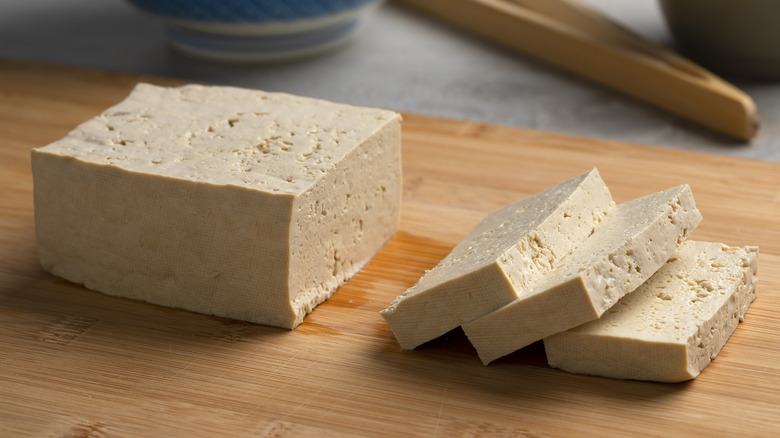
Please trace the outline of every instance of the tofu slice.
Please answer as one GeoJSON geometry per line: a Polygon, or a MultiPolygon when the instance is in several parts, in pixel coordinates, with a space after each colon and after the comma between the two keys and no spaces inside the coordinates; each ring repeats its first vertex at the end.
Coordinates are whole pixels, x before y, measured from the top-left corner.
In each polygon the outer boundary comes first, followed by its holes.
{"type": "Polygon", "coordinates": [[[591,233],[613,204],[610,193],[595,168],[552,188],[490,214],[435,267],[424,275],[416,284],[394,300],[381,314],[387,322],[402,348],[410,350],[517,298],[517,292],[529,289],[563,257],[570,252],[591,233]]]}
{"type": "Polygon", "coordinates": [[[485,364],[548,336],[596,319],[626,294],[634,290],[666,262],[675,249],[700,222],[701,216],[688,185],[683,185],[616,206],[596,228],[594,233],[556,264],[534,288],[526,290],[513,301],[494,311],[463,325],[463,329],[485,364]]]}
{"type": "Polygon", "coordinates": [[[686,241],[680,245],[673,257],[648,280],[635,291],[621,299],[618,303],[599,319],[544,339],[545,348],[550,366],[571,372],[615,378],[671,382],[678,382],[695,378],[718,354],[744,317],[749,306],[756,298],[758,247],[736,248],[717,243],[686,241]]]}
{"type": "Polygon", "coordinates": [[[32,152],[35,218],[40,262],[47,271],[100,292],[203,313],[287,328],[298,326],[306,314],[361,268],[394,234],[399,224],[401,194],[400,115],[391,111],[357,107],[288,95],[229,87],[189,85],[172,89],[139,83],[127,99],[77,128],[61,140],[32,152]]]}

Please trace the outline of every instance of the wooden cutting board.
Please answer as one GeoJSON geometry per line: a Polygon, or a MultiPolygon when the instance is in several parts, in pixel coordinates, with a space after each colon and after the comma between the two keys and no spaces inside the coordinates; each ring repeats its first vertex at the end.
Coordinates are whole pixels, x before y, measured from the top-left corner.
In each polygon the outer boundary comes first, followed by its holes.
{"type": "Polygon", "coordinates": [[[29,151],[61,137],[75,126],[122,99],[138,80],[174,85],[172,80],[6,61],[0,63],[0,436],[440,436],[494,435],[499,436],[770,436],[780,429],[780,165],[405,114],[404,130],[404,202],[401,231],[364,269],[292,331],[226,320],[103,295],[44,273],[36,260],[29,151]],[[689,182],[705,219],[692,238],[761,246],[759,297],[719,357],[696,380],[679,384],[660,384],[574,375],[548,368],[539,342],[484,367],[461,332],[453,332],[412,352],[402,351],[378,312],[434,265],[489,212],[597,166],[618,202],[689,182]]]}

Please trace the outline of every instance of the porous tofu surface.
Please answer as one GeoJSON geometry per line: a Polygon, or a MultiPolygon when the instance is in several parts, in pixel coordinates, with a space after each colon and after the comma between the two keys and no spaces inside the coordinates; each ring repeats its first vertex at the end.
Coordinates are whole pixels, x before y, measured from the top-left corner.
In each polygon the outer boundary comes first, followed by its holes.
{"type": "Polygon", "coordinates": [[[598,318],[623,296],[632,291],[659,269],[677,247],[700,222],[701,214],[696,206],[690,189],[686,184],[617,205],[597,226],[594,232],[546,274],[533,290],[528,291],[504,306],[463,325],[463,329],[485,364],[550,335],[598,318]]]}
{"type": "Polygon", "coordinates": [[[734,247],[722,244],[689,240],[681,243],[669,261],[635,291],[621,299],[599,319],[547,338],[544,343],[551,366],[573,372],[618,378],[675,382],[695,378],[719,353],[756,297],[758,247],[734,247]]]}
{"type": "Polygon", "coordinates": [[[125,100],[76,128],[64,138],[32,152],[36,230],[39,257],[44,268],[55,275],[105,293],[226,317],[289,328],[302,323],[303,317],[353,275],[394,235],[400,221],[401,185],[400,115],[391,111],[351,106],[289,95],[228,87],[191,85],[169,88],[140,83],[125,100]]]}
{"type": "Polygon", "coordinates": [[[330,170],[347,154],[383,125],[399,118],[397,113],[386,110],[351,106],[317,99],[224,86],[189,85],[178,87],[161,87],[141,82],[125,100],[79,126],[62,139],[38,150],[43,152],[70,156],[86,162],[112,165],[128,170],[212,184],[227,184],[287,194],[300,194],[330,170]]]}
{"type": "Polygon", "coordinates": [[[491,213],[479,224],[436,266],[425,274],[417,283],[395,299],[381,314],[388,323],[402,348],[412,349],[492,310],[513,300],[529,289],[554,267],[558,261],[589,236],[614,204],[607,188],[597,170],[593,169],[548,189],[491,213]]]}

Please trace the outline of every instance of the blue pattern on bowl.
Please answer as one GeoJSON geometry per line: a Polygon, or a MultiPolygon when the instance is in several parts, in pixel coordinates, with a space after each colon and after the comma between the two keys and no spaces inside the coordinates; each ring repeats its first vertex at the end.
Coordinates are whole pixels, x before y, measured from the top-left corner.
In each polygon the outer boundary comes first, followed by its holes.
{"type": "Polygon", "coordinates": [[[375,0],[221,0],[128,0],[132,3],[149,12],[171,18],[211,22],[224,22],[228,23],[251,22],[256,23],[314,18],[342,12],[377,1],[375,0]]]}
{"type": "Polygon", "coordinates": [[[204,59],[228,62],[276,62],[306,57],[325,52],[341,46],[351,38],[367,13],[383,2],[383,0],[173,0],[127,0],[132,4],[164,20],[167,26],[167,39],[172,46],[189,55],[204,59]]]}

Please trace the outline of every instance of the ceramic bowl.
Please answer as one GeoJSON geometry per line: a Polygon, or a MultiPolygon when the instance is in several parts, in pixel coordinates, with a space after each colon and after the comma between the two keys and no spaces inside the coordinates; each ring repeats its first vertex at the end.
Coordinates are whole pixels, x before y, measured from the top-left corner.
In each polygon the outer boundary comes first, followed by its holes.
{"type": "Polygon", "coordinates": [[[162,18],[167,26],[167,38],[172,46],[189,55],[210,60],[234,62],[274,62],[307,57],[339,47],[349,40],[355,33],[366,15],[384,0],[150,0],[127,0],[132,4],[153,15],[162,18]]]}
{"type": "Polygon", "coordinates": [[[723,75],[757,79],[780,79],[780,0],[659,0],[661,9],[676,43],[685,55],[704,66],[723,75]]]}

